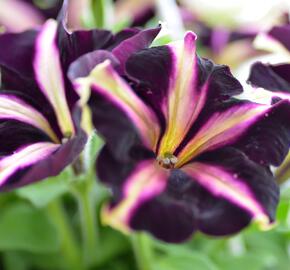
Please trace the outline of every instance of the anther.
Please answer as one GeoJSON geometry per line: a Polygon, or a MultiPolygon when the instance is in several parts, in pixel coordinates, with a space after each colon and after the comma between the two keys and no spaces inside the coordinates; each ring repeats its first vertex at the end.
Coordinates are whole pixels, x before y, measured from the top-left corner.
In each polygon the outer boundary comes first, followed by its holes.
{"type": "Polygon", "coordinates": [[[175,167],[175,165],[178,161],[177,157],[170,153],[166,153],[162,156],[157,157],[158,164],[164,168],[169,169],[171,169],[175,167]]]}

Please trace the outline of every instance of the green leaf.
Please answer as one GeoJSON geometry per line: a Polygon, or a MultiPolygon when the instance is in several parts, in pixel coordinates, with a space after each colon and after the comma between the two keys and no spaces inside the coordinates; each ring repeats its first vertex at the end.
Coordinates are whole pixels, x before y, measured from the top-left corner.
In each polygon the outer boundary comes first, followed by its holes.
{"type": "Polygon", "coordinates": [[[281,200],[278,207],[277,212],[277,223],[280,225],[277,227],[277,231],[288,232],[290,232],[290,201],[281,200]]]}
{"type": "Polygon", "coordinates": [[[99,251],[97,258],[97,265],[100,266],[107,262],[111,261],[115,258],[122,255],[126,254],[131,249],[130,244],[128,240],[124,235],[119,232],[114,230],[109,227],[104,227],[101,231],[101,248],[99,251]]]}
{"type": "Polygon", "coordinates": [[[70,168],[67,168],[61,173],[57,176],[48,178],[44,180],[28,186],[16,190],[16,193],[22,198],[28,199],[35,207],[42,208],[48,205],[52,201],[68,191],[69,187],[69,183],[74,177],[72,172],[70,168]]]}
{"type": "Polygon", "coordinates": [[[28,205],[22,203],[18,203],[2,209],[0,216],[0,250],[20,250],[38,253],[49,253],[58,251],[60,247],[60,239],[55,228],[45,214],[39,210],[35,209],[28,205]]]}
{"type": "Polygon", "coordinates": [[[244,256],[224,256],[220,259],[219,264],[220,268],[224,270],[234,270],[232,269],[239,270],[249,269],[254,270],[259,270],[266,269],[267,264],[264,261],[264,260],[259,257],[255,255],[248,254],[244,256]]]}
{"type": "Polygon", "coordinates": [[[181,255],[182,254],[175,255],[165,256],[158,260],[154,265],[154,270],[175,270],[179,269],[186,270],[216,270],[218,269],[209,258],[205,255],[204,254],[193,251],[192,250],[191,254],[187,254],[181,255]]]}
{"type": "Polygon", "coordinates": [[[288,181],[284,183],[281,187],[281,199],[289,202],[290,204],[290,182],[288,179],[288,181]]]}
{"type": "Polygon", "coordinates": [[[5,252],[3,255],[3,262],[5,270],[28,270],[29,268],[29,267],[26,260],[23,255],[18,252],[5,252]]]}

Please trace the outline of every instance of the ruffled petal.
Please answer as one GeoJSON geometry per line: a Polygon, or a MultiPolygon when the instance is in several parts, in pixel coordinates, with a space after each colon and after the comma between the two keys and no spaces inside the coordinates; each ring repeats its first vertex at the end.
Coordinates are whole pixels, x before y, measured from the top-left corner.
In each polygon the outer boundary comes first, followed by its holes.
{"type": "Polygon", "coordinates": [[[248,80],[249,83],[255,87],[260,87],[273,92],[273,96],[284,98],[290,97],[290,80],[289,76],[290,72],[290,64],[283,64],[275,65],[265,64],[258,62],[251,67],[251,71],[248,80]]]}
{"type": "MultiPolygon", "coordinates": [[[[267,228],[275,220],[275,212],[279,198],[279,189],[270,170],[249,160],[243,153],[232,148],[224,148],[224,149],[206,154],[202,156],[195,162],[189,163],[181,169],[192,178],[192,181],[196,182],[211,195],[207,197],[204,192],[204,198],[198,197],[205,202],[201,204],[199,209],[199,204],[193,205],[196,219],[199,229],[207,233],[215,235],[223,235],[235,232],[247,225],[247,217],[257,221],[263,228],[267,228]],[[236,207],[241,213],[244,221],[236,222],[235,217],[230,215],[236,207]],[[224,230],[231,224],[223,224],[228,222],[232,223],[234,230],[224,230]],[[220,226],[216,221],[224,223],[220,226]]],[[[187,194],[188,200],[197,203],[198,199],[195,196],[194,188],[190,188],[187,194]]]]}
{"type": "Polygon", "coordinates": [[[129,231],[130,227],[129,223],[136,210],[140,205],[158,195],[166,188],[167,171],[158,166],[155,160],[148,160],[139,163],[134,169],[127,179],[123,186],[122,191],[122,197],[118,204],[114,206],[106,208],[103,213],[103,222],[112,226],[120,229],[123,231],[129,231]]]}

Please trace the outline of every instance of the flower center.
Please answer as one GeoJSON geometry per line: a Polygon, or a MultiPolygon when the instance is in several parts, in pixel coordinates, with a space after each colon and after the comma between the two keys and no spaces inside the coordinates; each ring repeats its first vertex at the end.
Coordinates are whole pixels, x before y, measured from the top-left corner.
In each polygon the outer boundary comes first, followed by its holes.
{"type": "Polygon", "coordinates": [[[175,165],[178,161],[177,157],[174,155],[170,153],[166,153],[162,156],[158,156],[156,160],[157,160],[158,164],[164,168],[168,169],[172,169],[176,166],[175,165]]]}

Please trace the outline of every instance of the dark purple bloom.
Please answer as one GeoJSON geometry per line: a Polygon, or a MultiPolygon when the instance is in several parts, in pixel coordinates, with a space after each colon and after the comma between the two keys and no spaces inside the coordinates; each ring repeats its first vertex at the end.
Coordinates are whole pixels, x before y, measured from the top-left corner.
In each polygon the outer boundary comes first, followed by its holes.
{"type": "MultiPolygon", "coordinates": [[[[290,112],[290,105],[288,101],[281,101],[272,106],[253,103],[245,100],[237,100],[231,96],[242,93],[242,86],[231,74],[228,67],[217,65],[196,55],[196,37],[192,32],[188,32],[183,41],[142,50],[122,59],[119,53],[113,50],[111,54],[97,51],[81,58],[72,65],[69,74],[81,96],[91,87],[89,102],[92,110],[94,125],[107,142],[98,158],[97,169],[100,179],[112,188],[113,200],[103,213],[104,222],[125,231],[136,230],[147,230],[160,239],[170,242],[184,241],[194,232],[198,230],[210,235],[228,235],[239,231],[255,219],[266,227],[273,222],[279,195],[279,191],[269,167],[271,165],[279,166],[288,152],[290,136],[290,127],[287,119],[290,112]]],[[[131,47],[123,45],[123,53],[131,47]]]]}
{"type": "Polygon", "coordinates": [[[67,1],[65,1],[60,17],[60,24],[50,18],[41,28],[20,33],[9,33],[0,35],[0,63],[2,84],[0,91],[0,151],[1,155],[0,164],[0,189],[5,190],[24,185],[57,174],[76,159],[82,150],[86,142],[86,134],[80,127],[80,111],[76,104],[79,99],[66,75],[70,63],[85,53],[98,49],[114,50],[118,51],[124,44],[130,44],[130,39],[132,43],[130,49],[132,51],[145,48],[155,37],[160,29],[154,29],[146,31],[142,31],[135,29],[127,29],[115,35],[108,31],[102,30],[79,31],[69,32],[66,27],[67,9],[67,1]]]}

